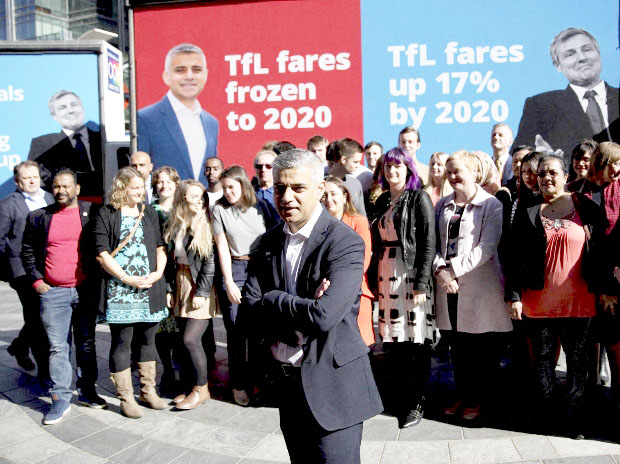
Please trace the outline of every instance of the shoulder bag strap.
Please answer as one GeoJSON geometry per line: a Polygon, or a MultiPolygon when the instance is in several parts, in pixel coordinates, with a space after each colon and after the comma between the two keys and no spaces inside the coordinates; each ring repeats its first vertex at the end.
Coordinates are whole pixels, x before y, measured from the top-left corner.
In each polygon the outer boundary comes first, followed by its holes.
{"type": "Polygon", "coordinates": [[[144,204],[141,210],[133,227],[129,233],[121,242],[111,254],[111,257],[115,257],[118,252],[124,248],[132,238],[141,222],[145,212],[145,207],[144,204]]]}

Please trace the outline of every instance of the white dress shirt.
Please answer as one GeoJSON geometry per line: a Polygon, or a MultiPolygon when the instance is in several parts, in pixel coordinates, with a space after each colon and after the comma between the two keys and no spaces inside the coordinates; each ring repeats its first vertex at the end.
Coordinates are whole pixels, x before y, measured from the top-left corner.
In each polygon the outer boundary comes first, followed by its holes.
{"type": "MultiPolygon", "coordinates": [[[[292,295],[296,295],[296,291],[297,279],[305,246],[309,237],[321,214],[323,209],[321,205],[317,204],[312,215],[306,224],[295,233],[291,232],[287,223],[284,227],[284,231],[286,236],[285,243],[285,270],[286,292],[292,295]]],[[[297,367],[301,366],[303,354],[303,346],[307,340],[307,337],[297,330],[298,345],[293,347],[281,342],[274,343],[271,348],[272,354],[276,360],[285,363],[290,363],[297,367]]]]}
{"type": "Polygon", "coordinates": [[[47,206],[47,203],[45,199],[45,192],[41,189],[39,189],[38,194],[34,195],[24,192],[20,190],[26,202],[27,208],[28,206],[29,211],[33,211],[47,206]]]}
{"type": "Polygon", "coordinates": [[[202,169],[202,165],[207,146],[207,142],[202,121],[200,117],[202,110],[201,106],[196,99],[194,109],[190,110],[169,91],[167,95],[182,131],[188,150],[195,180],[198,180],[202,169]]]}

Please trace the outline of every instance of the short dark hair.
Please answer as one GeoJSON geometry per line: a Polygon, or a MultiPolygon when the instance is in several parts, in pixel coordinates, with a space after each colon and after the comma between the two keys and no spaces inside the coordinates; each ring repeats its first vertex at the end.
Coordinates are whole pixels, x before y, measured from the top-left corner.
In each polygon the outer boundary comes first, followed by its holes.
{"type": "Polygon", "coordinates": [[[273,146],[273,150],[276,154],[280,155],[278,154],[297,148],[291,142],[285,141],[279,141],[273,146]]]}
{"type": "Polygon", "coordinates": [[[419,130],[413,126],[408,126],[404,128],[399,132],[398,141],[399,144],[401,135],[408,133],[415,133],[417,137],[419,143],[421,142],[419,130]]]}
{"type": "Polygon", "coordinates": [[[529,152],[527,153],[535,151],[535,147],[529,145],[521,144],[516,146],[515,146],[512,148],[510,153],[512,157],[516,152],[523,150],[527,150],[529,152]]]}
{"type": "Polygon", "coordinates": [[[362,145],[354,139],[350,138],[343,138],[339,140],[340,152],[340,157],[349,157],[355,154],[359,153],[363,153],[364,150],[362,145]]]}
{"type": "Polygon", "coordinates": [[[69,175],[73,178],[75,185],[78,185],[77,175],[76,172],[69,168],[63,167],[54,172],[53,180],[55,178],[61,175],[69,175]]]}
{"type": "Polygon", "coordinates": [[[575,160],[580,161],[586,153],[592,155],[596,149],[598,145],[596,141],[589,139],[581,139],[577,145],[573,148],[571,156],[571,160],[575,160]]]}

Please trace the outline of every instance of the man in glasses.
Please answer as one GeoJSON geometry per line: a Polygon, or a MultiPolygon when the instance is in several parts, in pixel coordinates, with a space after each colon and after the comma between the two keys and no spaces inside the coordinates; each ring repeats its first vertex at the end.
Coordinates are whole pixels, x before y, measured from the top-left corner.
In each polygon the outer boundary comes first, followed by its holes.
{"type": "Polygon", "coordinates": [[[261,150],[255,155],[254,164],[257,182],[255,186],[256,194],[258,199],[262,199],[268,202],[275,208],[273,193],[273,181],[272,164],[277,155],[274,151],[266,150],[261,150]]]}

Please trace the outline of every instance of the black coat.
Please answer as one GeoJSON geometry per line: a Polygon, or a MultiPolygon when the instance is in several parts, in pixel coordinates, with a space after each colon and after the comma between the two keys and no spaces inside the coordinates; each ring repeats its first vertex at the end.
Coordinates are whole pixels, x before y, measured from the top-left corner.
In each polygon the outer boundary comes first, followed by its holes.
{"type": "MultiPolygon", "coordinates": [[[[189,264],[191,275],[196,287],[195,295],[202,297],[209,297],[212,289],[215,270],[215,266],[214,251],[215,245],[213,245],[210,255],[207,259],[201,259],[194,251],[189,248],[193,237],[185,234],[183,242],[189,264]]],[[[174,293],[176,289],[176,274],[177,270],[176,261],[174,256],[175,250],[175,242],[171,240],[169,248],[165,274],[168,293],[174,293]]]]}
{"type": "MultiPolygon", "coordinates": [[[[22,240],[27,218],[30,211],[23,194],[19,191],[12,193],[0,201],[0,277],[4,280],[11,280],[25,275],[21,258],[22,240]]],[[[54,203],[54,199],[50,193],[45,192],[44,199],[48,205],[54,203]]]]}
{"type": "MultiPolygon", "coordinates": [[[[28,278],[33,283],[44,278],[45,272],[45,262],[47,254],[47,245],[49,230],[53,215],[59,208],[56,202],[44,208],[38,209],[29,213],[27,220],[22,242],[22,251],[21,256],[24,269],[28,278]]],[[[86,278],[82,284],[82,288],[88,287],[96,290],[98,271],[98,265],[94,258],[91,228],[92,223],[91,218],[94,214],[95,207],[91,203],[79,201],[78,204],[82,226],[79,245],[81,254],[81,261],[82,271],[86,278]]],[[[81,307],[92,309],[96,292],[83,292],[89,297],[89,301],[81,301],[81,307]]]]}
{"type": "MultiPolygon", "coordinates": [[[[414,289],[431,294],[432,264],[436,253],[435,222],[435,211],[430,198],[426,192],[420,189],[415,190],[406,190],[397,201],[393,209],[393,219],[397,234],[403,253],[405,264],[410,271],[415,271],[414,282],[414,289]]],[[[377,218],[372,225],[372,241],[373,253],[367,275],[369,286],[372,292],[376,294],[378,287],[378,272],[380,257],[382,249],[382,242],[379,231],[378,222],[390,206],[390,192],[385,192],[376,200],[377,218]]]]}
{"type": "Polygon", "coordinates": [[[364,257],[364,242],[356,232],[323,210],[304,247],[300,262],[295,293],[286,292],[285,253],[285,235],[282,224],[266,232],[262,238],[257,252],[249,264],[248,277],[243,293],[254,323],[253,330],[258,333],[277,336],[283,330],[298,330],[308,337],[304,350],[301,367],[301,378],[307,403],[316,420],[324,429],[332,431],[355,425],[381,412],[383,408],[370,366],[367,347],[362,339],[357,323],[360,302],[364,257]],[[323,278],[330,279],[331,285],[318,301],[314,295],[323,278]]]}
{"type": "MultiPolygon", "coordinates": [[[[545,266],[547,243],[546,233],[540,217],[541,204],[536,204],[525,208],[518,208],[513,223],[511,237],[512,241],[508,255],[505,295],[506,301],[520,301],[523,289],[542,290],[545,282],[545,266]]],[[[591,200],[580,194],[573,194],[573,200],[582,222],[587,228],[586,238],[583,251],[582,274],[588,285],[590,291],[594,292],[599,289],[601,273],[599,262],[603,252],[601,248],[602,239],[606,225],[606,221],[599,207],[591,200]]]]}
{"type": "MultiPolygon", "coordinates": [[[[103,251],[110,253],[120,244],[121,219],[121,210],[114,209],[110,204],[99,209],[94,219],[93,233],[94,237],[94,253],[96,257],[103,251]]],[[[142,221],[144,236],[144,241],[147,251],[150,272],[156,271],[157,265],[157,247],[166,247],[161,235],[158,215],[154,208],[147,205],[142,221]]],[[[148,289],[150,311],[152,314],[161,311],[166,305],[166,288],[165,279],[161,278],[148,289]]],[[[102,271],[99,289],[99,311],[104,315],[107,302],[107,288],[108,282],[111,277],[107,272],[102,271]]]]}

